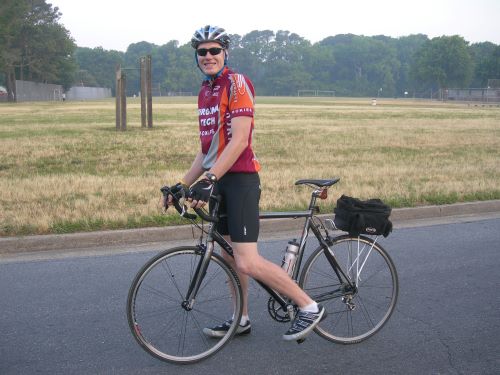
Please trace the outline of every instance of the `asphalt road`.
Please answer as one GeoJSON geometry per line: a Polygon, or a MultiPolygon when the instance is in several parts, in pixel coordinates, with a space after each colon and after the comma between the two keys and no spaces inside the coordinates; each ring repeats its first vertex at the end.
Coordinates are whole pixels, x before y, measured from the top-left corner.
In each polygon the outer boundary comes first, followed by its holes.
{"type": "MultiPolygon", "coordinates": [[[[272,320],[266,313],[266,294],[254,285],[250,288],[252,331],[250,336],[237,338],[215,356],[198,364],[187,366],[177,366],[153,359],[137,345],[129,332],[125,314],[125,304],[128,288],[136,271],[154,252],[129,250],[123,253],[99,255],[88,253],[63,257],[0,259],[0,374],[243,374],[498,374],[500,370],[500,232],[500,217],[495,218],[399,228],[382,243],[392,256],[399,273],[400,292],[397,310],[382,331],[363,343],[347,346],[330,343],[313,334],[301,345],[282,341],[281,336],[288,327],[272,320]]],[[[261,244],[261,254],[273,259],[280,259],[286,240],[268,240],[261,244]]]]}

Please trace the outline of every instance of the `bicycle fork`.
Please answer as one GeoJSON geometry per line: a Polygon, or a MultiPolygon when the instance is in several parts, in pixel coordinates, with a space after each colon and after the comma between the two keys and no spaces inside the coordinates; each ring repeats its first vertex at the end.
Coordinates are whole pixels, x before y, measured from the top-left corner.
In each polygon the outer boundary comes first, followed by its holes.
{"type": "Polygon", "coordinates": [[[184,300],[181,305],[187,311],[192,311],[196,298],[198,292],[200,288],[202,282],[206,274],[208,267],[214,248],[214,243],[210,240],[207,245],[203,244],[198,245],[202,254],[194,272],[194,276],[191,280],[187,293],[184,300]]]}

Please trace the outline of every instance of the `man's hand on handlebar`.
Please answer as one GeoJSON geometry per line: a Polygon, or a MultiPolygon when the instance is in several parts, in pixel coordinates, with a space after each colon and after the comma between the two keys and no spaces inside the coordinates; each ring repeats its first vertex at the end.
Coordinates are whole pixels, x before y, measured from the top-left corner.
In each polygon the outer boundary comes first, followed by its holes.
{"type": "Polygon", "coordinates": [[[170,187],[168,185],[161,188],[163,195],[163,205],[166,210],[169,206],[173,206],[179,213],[183,217],[192,220],[196,220],[198,216],[207,221],[212,222],[217,222],[218,218],[213,217],[208,214],[202,209],[206,204],[210,198],[214,187],[214,182],[206,179],[199,181],[193,185],[191,189],[185,185],[181,183],[176,184],[170,187]],[[190,202],[190,207],[194,209],[196,213],[196,215],[187,212],[186,201],[190,202]]]}
{"type": "Polygon", "coordinates": [[[161,190],[163,193],[163,199],[162,203],[164,208],[168,210],[168,207],[173,205],[173,196],[171,195],[175,195],[178,200],[181,196],[189,196],[189,187],[182,183],[180,182],[170,187],[164,186],[161,190]]]}
{"type": "Polygon", "coordinates": [[[191,202],[190,208],[201,208],[205,206],[209,199],[213,191],[214,186],[213,182],[207,179],[202,179],[195,183],[190,189],[189,199],[187,200],[191,202]]]}

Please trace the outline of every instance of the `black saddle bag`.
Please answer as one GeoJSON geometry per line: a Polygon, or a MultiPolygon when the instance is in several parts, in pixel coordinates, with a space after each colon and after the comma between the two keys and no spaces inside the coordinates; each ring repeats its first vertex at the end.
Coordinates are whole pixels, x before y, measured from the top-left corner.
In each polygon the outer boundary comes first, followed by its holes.
{"type": "Polygon", "coordinates": [[[336,227],[341,230],[348,232],[350,235],[357,236],[361,234],[380,235],[387,237],[392,230],[392,223],[389,219],[391,212],[391,207],[382,202],[380,199],[371,199],[364,201],[343,195],[337,201],[337,205],[334,211],[335,215],[334,222],[336,227]]]}

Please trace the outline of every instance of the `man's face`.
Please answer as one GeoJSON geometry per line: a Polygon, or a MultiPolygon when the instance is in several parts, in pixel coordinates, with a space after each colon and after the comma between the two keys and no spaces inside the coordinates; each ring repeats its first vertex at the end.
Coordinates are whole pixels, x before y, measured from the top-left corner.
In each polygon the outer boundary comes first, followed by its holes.
{"type": "Polygon", "coordinates": [[[202,43],[198,46],[197,51],[207,52],[205,56],[200,56],[197,52],[198,63],[200,67],[204,74],[211,76],[215,75],[223,68],[224,64],[224,59],[226,51],[222,50],[217,54],[212,55],[212,53],[208,50],[214,48],[221,49],[221,45],[215,42],[205,42],[207,43],[202,43]]]}

